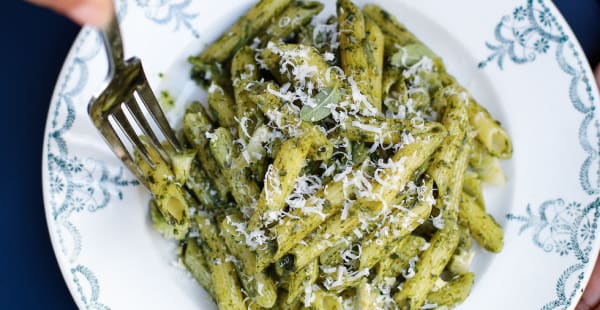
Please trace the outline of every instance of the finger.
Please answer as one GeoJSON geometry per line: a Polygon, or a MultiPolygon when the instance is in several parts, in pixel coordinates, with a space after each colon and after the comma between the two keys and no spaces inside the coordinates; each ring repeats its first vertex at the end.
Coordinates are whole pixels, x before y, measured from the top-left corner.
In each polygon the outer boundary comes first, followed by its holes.
{"type": "MultiPolygon", "coordinates": [[[[600,306],[600,259],[598,259],[595,264],[591,277],[578,304],[574,310],[588,310],[597,309],[598,306],[600,306]]],[[[596,70],[596,74],[600,71],[596,70]]]]}
{"type": "Polygon", "coordinates": [[[106,24],[110,20],[112,9],[113,9],[111,0],[63,0],[59,1],[55,0],[27,0],[28,2],[49,8],[68,17],[77,23],[82,25],[85,24],[89,24],[95,26],[101,26],[106,24]]]}

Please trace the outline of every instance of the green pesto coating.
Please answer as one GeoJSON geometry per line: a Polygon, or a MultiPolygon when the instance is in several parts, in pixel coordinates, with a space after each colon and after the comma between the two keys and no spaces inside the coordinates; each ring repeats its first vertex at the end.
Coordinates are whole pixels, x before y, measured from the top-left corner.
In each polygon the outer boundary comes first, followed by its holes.
{"type": "Polygon", "coordinates": [[[261,228],[266,223],[272,222],[271,214],[277,214],[282,211],[285,206],[287,197],[291,194],[302,167],[306,160],[310,149],[319,148],[317,135],[322,133],[317,130],[305,131],[302,135],[286,140],[282,145],[280,151],[266,173],[264,185],[254,211],[248,223],[248,228],[250,231],[261,228]]]}
{"type": "Polygon", "coordinates": [[[492,118],[492,117],[488,111],[472,99],[467,106],[468,109],[469,119],[476,133],[476,137],[482,144],[490,154],[501,159],[508,159],[512,157],[512,142],[506,131],[502,128],[500,122],[492,118]]]}
{"type": "Polygon", "coordinates": [[[223,87],[213,81],[208,89],[208,104],[218,122],[219,126],[226,127],[233,127],[236,125],[235,120],[235,115],[234,100],[233,95],[223,87]]]}
{"type": "Polygon", "coordinates": [[[222,202],[218,194],[212,181],[205,171],[199,166],[199,162],[194,161],[188,177],[185,182],[185,187],[192,192],[195,198],[199,201],[201,205],[210,210],[215,210],[221,206],[222,202]]]}
{"type": "Polygon", "coordinates": [[[327,220],[324,225],[317,229],[310,241],[305,239],[306,243],[299,243],[290,251],[295,257],[295,268],[300,268],[326,250],[328,244],[335,244],[354,232],[364,220],[373,223],[378,220],[385,205],[391,205],[398,193],[398,188],[403,188],[411,179],[414,171],[420,167],[439,146],[445,136],[445,132],[435,132],[422,139],[416,139],[413,143],[406,145],[395,153],[391,161],[398,163],[402,161],[402,169],[385,168],[380,175],[384,185],[376,181],[372,181],[372,192],[379,201],[373,201],[365,198],[354,203],[345,218],[341,216],[335,216],[327,220]]]}
{"type": "Polygon", "coordinates": [[[466,108],[464,103],[454,88],[445,88],[438,91],[437,101],[443,101],[444,111],[442,122],[448,131],[449,135],[446,138],[440,149],[434,155],[433,161],[429,167],[428,174],[432,177],[438,188],[441,195],[445,195],[448,191],[449,184],[455,182],[452,178],[456,163],[455,161],[458,155],[465,146],[470,134],[470,130],[466,108]]]}
{"type": "Polygon", "coordinates": [[[426,243],[425,239],[421,237],[412,235],[406,235],[404,238],[397,240],[393,250],[386,253],[392,253],[384,256],[376,267],[376,274],[374,282],[378,284],[386,283],[386,278],[398,278],[402,276],[402,272],[408,269],[410,260],[419,255],[426,243]]]}
{"type": "Polygon", "coordinates": [[[260,43],[264,45],[270,40],[285,40],[304,27],[311,21],[314,16],[321,12],[324,7],[322,3],[315,1],[294,1],[279,15],[273,18],[273,20],[262,34],[258,36],[260,43]]]}
{"type": "Polygon", "coordinates": [[[353,166],[362,164],[366,159],[368,159],[369,154],[368,152],[369,150],[369,146],[365,143],[361,141],[353,141],[352,144],[352,157],[351,161],[353,166]]]}
{"type": "Polygon", "coordinates": [[[404,25],[397,21],[397,19],[379,6],[372,4],[364,5],[363,11],[364,15],[372,20],[382,31],[386,39],[386,50],[388,38],[395,39],[397,43],[403,46],[409,43],[416,42],[417,38],[411,33],[407,29],[404,25]]]}
{"type": "MultiPolygon", "coordinates": [[[[318,191],[314,197],[324,200],[322,214],[319,214],[314,212],[305,214],[301,209],[295,209],[291,211],[292,216],[286,217],[281,221],[277,222],[274,226],[270,228],[271,233],[275,238],[275,245],[272,251],[263,252],[259,251],[259,256],[262,256],[268,263],[278,261],[306,236],[315,229],[329,217],[336,213],[343,207],[344,195],[343,183],[341,182],[331,182],[324,186],[324,189],[318,191]]],[[[315,207],[318,199],[311,199],[307,201],[307,208],[315,207]]]]}
{"type": "Polygon", "coordinates": [[[262,58],[265,64],[270,71],[276,78],[279,83],[282,84],[290,82],[295,87],[301,87],[301,83],[310,82],[321,88],[333,87],[341,85],[341,78],[336,70],[330,70],[330,67],[317,49],[311,46],[307,46],[295,44],[288,44],[271,42],[267,46],[261,53],[262,58]],[[306,77],[306,81],[298,81],[293,74],[293,68],[299,68],[301,67],[310,67],[315,69],[308,73],[306,77]]]}
{"type": "Polygon", "coordinates": [[[213,182],[214,186],[218,192],[221,199],[225,199],[230,190],[225,179],[208,147],[208,140],[205,133],[213,130],[213,126],[206,112],[199,102],[193,102],[185,113],[183,123],[183,132],[186,139],[197,153],[197,158],[202,168],[213,182]]]}
{"type": "MultiPolygon", "coordinates": [[[[384,257],[380,253],[385,253],[395,246],[399,239],[403,238],[414,230],[430,216],[432,207],[431,203],[426,200],[422,200],[417,202],[415,206],[409,211],[402,211],[395,208],[390,216],[397,222],[387,221],[382,227],[363,238],[361,243],[362,247],[362,252],[360,259],[359,270],[366,268],[371,269],[384,257]]],[[[432,185],[430,181],[425,192],[426,197],[431,195],[432,185]]]]}
{"type": "Polygon", "coordinates": [[[244,160],[235,155],[233,141],[230,131],[222,127],[218,127],[213,133],[209,143],[211,152],[224,175],[225,179],[231,188],[231,193],[240,210],[245,213],[253,206],[260,192],[260,189],[254,180],[250,179],[243,169],[239,169],[241,165],[237,162],[244,160]]]}
{"type": "Polygon", "coordinates": [[[152,227],[164,237],[170,239],[180,240],[184,239],[187,232],[186,230],[181,230],[175,225],[169,224],[165,219],[158,207],[156,200],[150,200],[150,216],[152,223],[152,227]]]}
{"type": "MultiPolygon", "coordinates": [[[[365,47],[365,40],[366,36],[365,29],[365,20],[360,8],[349,0],[337,0],[337,6],[339,41],[339,47],[341,66],[346,76],[353,79],[356,83],[361,93],[367,96],[370,103],[374,104],[372,101],[370,76],[368,75],[369,69],[369,61],[365,47]]],[[[382,108],[379,104],[378,109],[382,108]]]]}
{"type": "Polygon", "coordinates": [[[317,258],[328,248],[330,244],[335,244],[341,241],[354,232],[352,231],[361,224],[361,220],[368,217],[371,218],[381,219],[380,212],[383,206],[380,202],[368,201],[360,201],[355,203],[348,213],[346,218],[342,219],[341,213],[333,216],[326,221],[325,224],[316,229],[313,233],[305,237],[303,242],[296,244],[289,252],[294,258],[294,270],[298,270],[303,267],[311,261],[317,258]]]}
{"type": "Polygon", "coordinates": [[[400,120],[383,117],[375,117],[350,116],[344,121],[343,126],[339,126],[339,131],[343,136],[348,137],[351,141],[374,142],[389,144],[401,143],[403,134],[408,134],[419,135],[438,130],[444,130],[442,124],[435,122],[425,122],[415,125],[411,120],[400,120]]]}
{"type": "Polygon", "coordinates": [[[252,7],[242,16],[226,31],[216,40],[206,48],[198,56],[190,57],[189,61],[193,64],[200,63],[222,63],[233,56],[238,50],[249,43],[259,32],[267,27],[274,17],[278,15],[286,9],[293,0],[262,0],[252,7]]]}
{"type": "Polygon", "coordinates": [[[430,247],[421,253],[415,267],[416,272],[413,277],[406,280],[402,286],[402,289],[393,296],[400,309],[420,309],[424,303],[426,296],[450,259],[459,241],[459,237],[456,231],[458,223],[449,216],[444,222],[444,228],[435,233],[430,242],[430,247]]]}
{"type": "Polygon", "coordinates": [[[494,185],[501,185],[505,183],[505,177],[499,160],[490,154],[486,149],[478,140],[474,140],[469,162],[470,166],[482,183],[488,183],[494,185]]]}
{"type": "Polygon", "coordinates": [[[332,143],[322,131],[316,126],[308,122],[300,120],[297,112],[292,109],[289,104],[284,104],[281,99],[271,92],[279,92],[279,87],[273,83],[267,83],[263,84],[256,84],[254,90],[261,94],[253,94],[249,95],[249,99],[257,104],[258,108],[263,112],[265,116],[271,120],[277,128],[283,132],[287,136],[291,136],[294,130],[310,134],[314,140],[308,154],[311,159],[316,160],[328,160],[332,155],[333,151],[333,147],[332,143]]]}
{"type": "Polygon", "coordinates": [[[286,304],[292,304],[302,296],[304,292],[307,287],[312,287],[318,279],[319,273],[319,263],[318,259],[314,259],[314,260],[296,272],[291,273],[290,276],[289,282],[287,287],[288,295],[286,300],[286,304]]]}
{"type": "Polygon", "coordinates": [[[464,193],[462,193],[461,202],[459,210],[459,221],[468,228],[471,234],[481,247],[491,252],[497,253],[501,251],[503,246],[503,232],[501,226],[494,220],[492,216],[487,213],[476,203],[475,199],[464,193]]]}
{"type": "Polygon", "coordinates": [[[232,262],[227,261],[229,253],[223,239],[220,235],[218,229],[209,215],[199,211],[194,218],[194,222],[197,226],[201,241],[200,246],[206,258],[212,277],[212,281],[217,304],[219,309],[246,310],[244,298],[235,267],[232,262]]]}
{"type": "Polygon", "coordinates": [[[367,78],[370,84],[370,86],[367,93],[372,104],[380,111],[382,111],[382,87],[384,67],[384,37],[382,31],[373,20],[369,18],[365,18],[365,26],[366,36],[364,44],[364,49],[365,49],[369,66],[367,72],[367,78]]]}
{"type": "Polygon", "coordinates": [[[173,236],[180,239],[185,237],[190,225],[188,217],[189,211],[189,205],[180,184],[175,181],[175,176],[169,164],[163,161],[162,158],[155,148],[149,146],[149,141],[144,137],[139,138],[146,147],[150,160],[156,165],[152,167],[144,160],[137,151],[134,155],[134,160],[148,181],[148,185],[153,197],[157,208],[160,212],[164,221],[173,227],[174,232],[173,236]]]}
{"type": "MultiPolygon", "coordinates": [[[[353,188],[344,189],[342,181],[328,183],[323,190],[314,195],[325,200],[322,214],[313,213],[305,214],[300,210],[294,210],[291,217],[286,217],[275,225],[271,230],[276,239],[275,254],[272,253],[273,261],[277,261],[293,247],[322,223],[342,209],[344,200],[344,192],[353,193],[353,188]]],[[[391,186],[386,190],[374,185],[382,191],[381,196],[391,200],[396,196],[397,188],[402,188],[412,177],[413,172],[421,166],[438,147],[445,135],[445,131],[430,134],[428,139],[419,139],[414,143],[407,145],[399,150],[395,155],[396,159],[405,158],[404,169],[395,171],[397,175],[387,175],[397,181],[397,186],[391,186]]],[[[308,257],[317,257],[326,250],[317,243],[325,241],[333,242],[338,240],[331,240],[320,236],[312,247],[316,249],[302,259],[308,263],[308,257]]],[[[347,231],[352,231],[357,225],[359,215],[355,213],[344,227],[354,225],[347,231]]],[[[346,236],[339,234],[335,234],[337,239],[346,236]]],[[[339,217],[330,219],[331,221],[340,221],[339,217]]],[[[327,233],[324,228],[322,234],[327,233]]]]}
{"type": "Polygon", "coordinates": [[[427,296],[427,302],[430,304],[435,304],[439,307],[444,306],[451,308],[463,302],[469,295],[474,282],[474,274],[470,272],[451,280],[445,285],[438,290],[430,292],[427,296]]]}
{"type": "Polygon", "coordinates": [[[182,262],[195,279],[209,294],[214,299],[216,299],[214,288],[213,289],[212,277],[206,257],[202,251],[196,240],[192,238],[188,240],[183,249],[182,262]]]}
{"type": "Polygon", "coordinates": [[[245,221],[239,212],[232,212],[219,222],[219,227],[226,245],[230,253],[236,257],[234,263],[241,283],[244,288],[247,295],[251,298],[253,302],[262,307],[269,308],[273,306],[277,298],[277,290],[274,280],[264,272],[258,272],[256,269],[256,254],[248,246],[244,235],[237,230],[237,225],[244,225],[245,221]]]}
{"type": "MultiPolygon", "coordinates": [[[[468,170],[465,175],[463,186],[463,191],[470,196],[474,198],[478,206],[484,210],[485,210],[485,202],[483,196],[481,181],[478,177],[476,173],[470,170],[468,170]]],[[[473,153],[473,147],[471,151],[473,153]]]]}
{"type": "Polygon", "coordinates": [[[153,227],[168,238],[181,239],[181,260],[222,309],[346,309],[350,304],[357,309],[383,309],[395,301],[400,309],[421,309],[424,303],[434,303],[443,308],[453,307],[467,298],[474,279],[468,268],[474,253],[470,248],[473,239],[495,252],[502,248],[502,229],[485,211],[481,183],[500,183],[505,179],[497,158],[508,158],[513,150],[506,132],[445,69],[441,59],[394,17],[376,5],[366,5],[362,10],[350,0],[336,0],[337,13],[325,21],[311,21],[325,6],[317,0],[259,0],[222,36],[190,61],[192,78],[208,90],[208,112],[198,103],[191,104],[184,117],[185,146],[195,151],[172,160],[177,166],[144,167],[157,197],[150,210],[153,227]],[[411,189],[422,180],[427,180],[427,193],[416,198],[411,189]],[[433,70],[427,70],[429,61],[422,61],[422,68],[413,67],[425,57],[433,60],[433,70]],[[379,293],[389,288],[393,301],[379,293]],[[442,279],[452,279],[436,292],[442,279]]]}
{"type": "Polygon", "coordinates": [[[320,254],[319,259],[319,263],[323,266],[336,266],[345,264],[344,259],[341,254],[345,251],[351,251],[356,249],[355,246],[359,243],[354,240],[355,238],[349,238],[353,240],[345,240],[334,245],[330,247],[320,254]]]}
{"type": "MultiPolygon", "coordinates": [[[[469,151],[469,146],[464,146],[458,153],[454,160],[454,166],[448,171],[453,184],[448,184],[445,188],[446,192],[441,192],[436,205],[442,210],[443,218],[443,227],[434,234],[430,241],[430,247],[421,254],[415,266],[416,273],[413,277],[405,281],[400,291],[394,295],[394,299],[401,309],[419,309],[425,302],[426,295],[433,287],[435,282],[451,259],[453,254],[458,246],[460,241],[460,233],[458,222],[458,207],[461,198],[464,175],[466,170],[469,151]]],[[[454,130],[452,125],[447,123],[449,116],[453,114],[454,109],[448,109],[444,118],[446,124],[450,132],[454,130]]]]}
{"type": "Polygon", "coordinates": [[[252,101],[248,99],[248,85],[256,81],[259,76],[258,64],[256,63],[254,50],[247,46],[243,46],[234,56],[231,63],[231,76],[233,83],[233,89],[235,101],[234,108],[238,131],[238,136],[247,142],[256,128],[264,122],[264,118],[261,112],[252,101]]]}

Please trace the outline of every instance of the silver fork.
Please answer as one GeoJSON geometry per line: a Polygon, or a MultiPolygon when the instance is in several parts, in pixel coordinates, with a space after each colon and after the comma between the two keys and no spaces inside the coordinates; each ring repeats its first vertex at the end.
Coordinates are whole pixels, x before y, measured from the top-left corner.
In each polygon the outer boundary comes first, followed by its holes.
{"type": "Polygon", "coordinates": [[[142,159],[154,169],[159,163],[152,161],[148,148],[154,148],[166,163],[170,163],[169,155],[161,143],[157,134],[159,132],[168,142],[173,151],[181,152],[182,148],[173,130],[170,126],[157,100],[150,87],[139,58],[135,57],[124,60],[121,34],[117,18],[113,9],[111,20],[104,26],[99,29],[103,39],[109,62],[108,73],[103,91],[98,95],[92,98],[88,106],[88,112],[94,124],[117,157],[121,160],[145,187],[149,188],[148,181],[134,159],[134,152],[138,153],[142,159]],[[158,132],[155,132],[142,109],[143,106],[153,120],[158,132]],[[146,136],[149,143],[142,141],[140,134],[146,136]],[[127,140],[131,146],[129,151],[123,139],[127,140]]]}

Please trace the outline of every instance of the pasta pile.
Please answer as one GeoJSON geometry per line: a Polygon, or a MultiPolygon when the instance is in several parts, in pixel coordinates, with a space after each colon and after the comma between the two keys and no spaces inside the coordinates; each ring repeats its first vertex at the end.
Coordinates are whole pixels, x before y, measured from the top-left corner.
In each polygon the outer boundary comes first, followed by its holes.
{"type": "MultiPolygon", "coordinates": [[[[222,309],[302,309],[414,309],[454,307],[467,297],[475,279],[468,266],[473,257],[472,238],[487,251],[499,252],[503,245],[503,230],[485,210],[481,183],[499,184],[505,181],[498,159],[508,159],[513,151],[509,137],[500,126],[445,69],[441,59],[388,13],[374,4],[359,8],[349,0],[337,0],[337,14],[320,22],[316,16],[324,8],[322,3],[286,0],[261,0],[199,55],[188,58],[193,67],[192,78],[208,90],[208,105],[193,102],[186,111],[182,135],[188,151],[172,155],[170,164],[149,167],[140,159],[155,198],[150,205],[153,226],[165,236],[180,241],[182,262],[222,309]]],[[[160,161],[160,153],[151,155],[160,161]]]]}

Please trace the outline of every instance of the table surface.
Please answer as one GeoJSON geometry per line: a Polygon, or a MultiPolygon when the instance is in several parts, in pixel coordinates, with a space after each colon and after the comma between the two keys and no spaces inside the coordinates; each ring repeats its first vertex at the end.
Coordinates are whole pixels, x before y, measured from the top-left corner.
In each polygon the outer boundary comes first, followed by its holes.
{"type": "MultiPolygon", "coordinates": [[[[0,256],[0,309],[72,309],[76,308],[63,280],[52,249],[45,221],[41,182],[41,164],[45,122],[49,103],[59,71],[79,28],[65,18],[23,2],[10,0],[4,3],[0,23],[2,31],[2,45],[0,53],[4,62],[4,79],[0,85],[4,99],[0,125],[5,138],[3,145],[12,147],[0,150],[0,162],[4,163],[0,200],[0,207],[4,219],[0,225],[0,238],[2,249],[0,256]]],[[[556,4],[569,22],[585,51],[591,64],[596,64],[600,59],[600,0],[555,0],[556,4]]]]}

